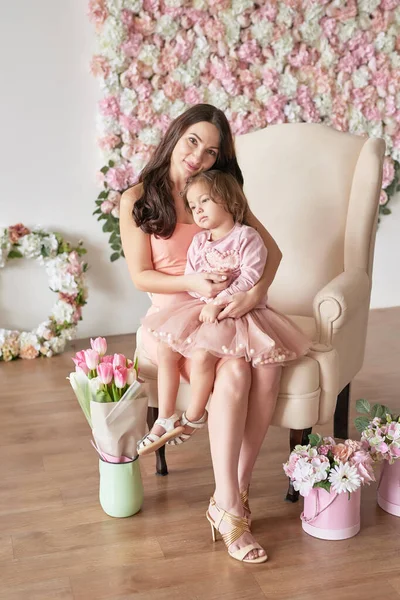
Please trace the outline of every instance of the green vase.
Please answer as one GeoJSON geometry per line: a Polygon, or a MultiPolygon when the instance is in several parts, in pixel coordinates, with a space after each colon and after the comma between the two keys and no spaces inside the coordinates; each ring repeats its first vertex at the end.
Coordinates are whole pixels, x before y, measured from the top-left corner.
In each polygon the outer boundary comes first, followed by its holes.
{"type": "Polygon", "coordinates": [[[143,487],[139,463],[139,459],[126,463],[109,463],[99,459],[100,485],[99,493],[100,503],[105,513],[113,517],[128,517],[133,515],[141,509],[143,501],[143,487]]]}

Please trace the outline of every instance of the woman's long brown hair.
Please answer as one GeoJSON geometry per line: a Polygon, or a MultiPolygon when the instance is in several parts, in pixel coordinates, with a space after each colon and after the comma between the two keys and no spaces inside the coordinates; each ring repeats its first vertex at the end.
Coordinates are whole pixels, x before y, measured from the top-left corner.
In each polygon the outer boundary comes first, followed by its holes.
{"type": "Polygon", "coordinates": [[[209,104],[199,104],[190,108],[172,122],[163,138],[146,166],[141,173],[139,181],[143,183],[143,193],[140,199],[134,204],[133,215],[136,225],[148,234],[154,234],[159,237],[168,238],[173,234],[177,221],[176,211],[172,193],[172,188],[169,174],[171,155],[178,141],[189,127],[199,122],[208,122],[216,126],[220,137],[219,148],[216,162],[212,165],[212,169],[230,173],[243,187],[243,176],[237,161],[232,133],[227,119],[222,111],[209,104]]]}

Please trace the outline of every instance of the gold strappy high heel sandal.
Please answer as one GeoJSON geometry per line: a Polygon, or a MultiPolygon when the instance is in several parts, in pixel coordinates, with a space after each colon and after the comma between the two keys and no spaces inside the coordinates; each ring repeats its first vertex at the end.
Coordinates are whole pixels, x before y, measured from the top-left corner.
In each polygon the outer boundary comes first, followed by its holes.
{"type": "Polygon", "coordinates": [[[258,564],[263,563],[267,561],[267,555],[251,559],[245,559],[246,555],[252,550],[258,550],[262,548],[256,543],[249,544],[235,551],[231,552],[229,549],[230,545],[240,538],[245,532],[250,532],[247,518],[234,515],[224,510],[218,506],[213,498],[210,499],[210,505],[217,509],[218,513],[216,520],[211,516],[208,509],[206,516],[211,526],[213,541],[216,542],[216,532],[218,532],[223,520],[233,528],[228,532],[221,534],[223,540],[231,557],[239,561],[247,563],[258,564]]]}
{"type": "Polygon", "coordinates": [[[240,498],[244,509],[249,523],[249,528],[251,525],[251,511],[249,505],[249,486],[248,488],[240,493],[240,498]]]}

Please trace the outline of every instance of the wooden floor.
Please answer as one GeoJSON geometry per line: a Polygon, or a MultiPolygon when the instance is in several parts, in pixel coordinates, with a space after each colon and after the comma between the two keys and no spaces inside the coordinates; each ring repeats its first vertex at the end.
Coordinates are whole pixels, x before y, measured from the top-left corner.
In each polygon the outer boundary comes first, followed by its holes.
{"type": "MultiPolygon", "coordinates": [[[[145,491],[145,502],[142,512],[129,519],[113,519],[104,514],[98,502],[98,460],[89,443],[90,432],[66,379],[72,365],[70,358],[76,350],[87,347],[86,341],[74,342],[74,349],[52,359],[20,360],[0,366],[0,600],[112,600],[256,600],[260,599],[305,600],[320,598],[327,600],[370,600],[380,598],[400,599],[400,519],[383,512],[375,503],[376,485],[364,489],[362,501],[362,529],[359,535],[347,541],[329,542],[315,539],[302,532],[300,522],[301,502],[295,505],[283,502],[287,481],[280,467],[287,457],[287,432],[274,428],[270,430],[256,467],[251,492],[251,505],[255,521],[253,528],[259,542],[266,547],[271,560],[263,565],[243,565],[229,558],[221,541],[212,545],[209,526],[204,516],[208,499],[213,490],[213,480],[206,432],[199,432],[193,441],[168,452],[170,475],[163,478],[154,476],[154,457],[145,457],[141,462],[145,491]]],[[[399,411],[400,308],[371,311],[365,366],[354,382],[352,400],[361,397],[384,403],[399,411]]],[[[134,336],[110,337],[111,350],[133,354],[134,336]]],[[[324,434],[331,433],[331,424],[319,429],[324,434]]]]}

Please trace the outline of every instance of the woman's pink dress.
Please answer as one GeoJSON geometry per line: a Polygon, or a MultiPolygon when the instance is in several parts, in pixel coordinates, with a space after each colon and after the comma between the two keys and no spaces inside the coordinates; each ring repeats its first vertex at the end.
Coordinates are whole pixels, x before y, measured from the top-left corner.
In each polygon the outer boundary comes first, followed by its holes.
{"type": "MultiPolygon", "coordinates": [[[[195,294],[182,294],[153,296],[153,306],[142,321],[146,335],[162,341],[186,358],[191,358],[196,350],[202,349],[220,358],[244,358],[254,366],[284,364],[306,354],[311,343],[290,319],[266,307],[266,299],[257,307],[239,319],[228,318],[212,323],[200,323],[199,316],[205,304],[214,300],[200,298],[195,294]]],[[[229,275],[229,287],[216,297],[226,303],[233,294],[251,289],[259,280],[266,264],[267,252],[261,237],[254,229],[245,225],[236,224],[228,234],[216,241],[211,240],[209,232],[202,230],[194,236],[187,253],[186,273],[207,272],[221,272],[229,275]]],[[[190,225],[179,225],[170,240],[158,240],[152,241],[153,261],[156,269],[171,273],[171,269],[176,268],[179,260],[179,270],[183,272],[181,260],[182,256],[177,250],[177,246],[185,240],[186,247],[188,240],[185,236],[190,230],[190,225]],[[168,254],[175,249],[173,259],[169,263],[168,254]],[[159,260],[163,249],[165,263],[159,260]]]]}

